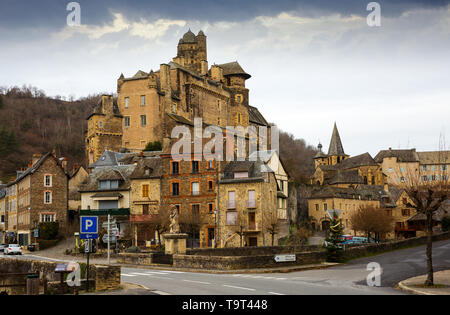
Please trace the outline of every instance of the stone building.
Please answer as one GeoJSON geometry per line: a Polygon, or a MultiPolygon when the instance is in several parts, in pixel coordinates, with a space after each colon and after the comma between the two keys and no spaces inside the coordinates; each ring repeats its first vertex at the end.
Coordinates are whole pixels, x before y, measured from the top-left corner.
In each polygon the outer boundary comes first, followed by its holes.
{"type": "MultiPolygon", "coordinates": [[[[194,118],[201,118],[206,125],[215,125],[223,128],[227,126],[257,127],[264,126],[270,130],[270,126],[255,106],[250,106],[249,91],[244,84],[251,76],[235,61],[223,64],[214,64],[209,69],[207,58],[207,38],[201,30],[197,36],[189,30],[179,41],[176,58],[166,64],[161,64],[159,70],[146,72],[139,70],[133,77],[125,77],[122,73],[117,82],[117,105],[111,96],[105,96],[88,119],[88,131],[86,135],[86,147],[89,164],[97,160],[106,148],[117,152],[122,148],[134,152],[138,152],[144,149],[148,143],[158,141],[162,143],[164,150],[170,146],[172,127],[179,125],[193,126],[194,118]]],[[[267,139],[268,145],[265,149],[270,149],[270,132],[266,137],[261,137],[260,141],[267,139]]]]}
{"type": "Polygon", "coordinates": [[[403,150],[389,148],[388,150],[382,150],[375,156],[375,160],[381,167],[384,173],[387,177],[387,182],[390,184],[401,184],[415,182],[427,182],[448,181],[450,173],[450,151],[440,151],[416,152],[416,149],[401,149],[403,150]]]}
{"type": "Polygon", "coordinates": [[[1,185],[0,190],[0,243],[5,243],[5,242],[7,227],[8,219],[7,221],[6,201],[6,186],[1,185]]]}
{"type": "MultiPolygon", "coordinates": [[[[256,161],[238,161],[231,162],[224,168],[223,175],[219,182],[219,204],[218,221],[219,231],[218,231],[220,247],[259,246],[268,246],[272,245],[272,237],[268,229],[273,224],[278,224],[277,209],[277,197],[278,189],[277,180],[274,172],[263,163],[256,161]]],[[[278,244],[278,235],[274,235],[274,245],[278,244]]]]}
{"type": "Polygon", "coordinates": [[[15,240],[21,245],[27,245],[37,240],[33,237],[33,230],[37,229],[40,222],[58,222],[60,231],[63,231],[67,223],[67,218],[68,200],[67,196],[68,190],[68,179],[65,168],[67,163],[64,159],[58,159],[51,152],[44,155],[35,154],[28,168],[18,171],[17,177],[13,182],[8,184],[5,199],[8,222],[6,232],[9,238],[15,240]]]}
{"type": "Polygon", "coordinates": [[[351,216],[362,207],[368,206],[378,208],[394,218],[394,224],[392,227],[392,231],[380,237],[389,239],[415,236],[421,233],[416,230],[408,227],[408,220],[417,214],[414,209],[407,206],[410,201],[407,195],[403,190],[386,186],[370,185],[358,185],[351,187],[337,187],[329,186],[317,188],[308,199],[308,212],[313,229],[323,231],[328,231],[331,220],[327,212],[329,210],[341,210],[339,217],[344,227],[344,234],[351,235],[363,235],[362,231],[353,231],[351,223],[351,216]]]}
{"type": "Polygon", "coordinates": [[[161,164],[161,159],[158,155],[150,156],[146,156],[142,153],[139,157],[134,157],[136,166],[133,172],[130,176],[131,187],[130,196],[130,221],[133,232],[133,244],[136,246],[146,246],[147,242],[156,239],[154,230],[150,224],[154,215],[158,215],[161,205],[161,173],[162,169],[161,164]]]}
{"type": "Polygon", "coordinates": [[[382,171],[382,169],[369,153],[365,153],[357,156],[351,157],[345,153],[343,147],[336,124],[335,123],[330,143],[328,154],[323,154],[321,143],[318,147],[319,151],[314,159],[316,169],[311,180],[313,184],[334,186],[339,187],[347,187],[360,184],[369,185],[384,185],[385,181],[385,176],[382,171]]]}
{"type": "Polygon", "coordinates": [[[89,165],[98,160],[105,150],[116,151],[120,150],[122,143],[122,117],[119,111],[117,104],[112,95],[103,95],[91,114],[87,119],[87,129],[85,137],[86,153],[86,157],[89,165]]]}

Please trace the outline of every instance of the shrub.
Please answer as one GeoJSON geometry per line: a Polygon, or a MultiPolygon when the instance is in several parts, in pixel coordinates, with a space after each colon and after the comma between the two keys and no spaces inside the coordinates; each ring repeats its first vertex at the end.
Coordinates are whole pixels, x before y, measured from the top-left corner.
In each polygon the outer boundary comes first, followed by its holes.
{"type": "Polygon", "coordinates": [[[151,142],[147,143],[146,147],[145,147],[144,151],[160,151],[162,150],[162,146],[161,142],[157,141],[153,142],[151,142]]]}
{"type": "Polygon", "coordinates": [[[40,223],[39,224],[39,239],[42,240],[53,240],[57,239],[59,230],[59,226],[58,222],[42,222],[40,223]]]}

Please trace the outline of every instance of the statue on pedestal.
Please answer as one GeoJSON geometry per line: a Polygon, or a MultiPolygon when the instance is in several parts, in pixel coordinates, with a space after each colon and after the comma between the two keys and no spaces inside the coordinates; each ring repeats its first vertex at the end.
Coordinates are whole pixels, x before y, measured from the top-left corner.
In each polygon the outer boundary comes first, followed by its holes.
{"type": "Polygon", "coordinates": [[[175,207],[173,207],[169,218],[170,222],[169,229],[170,233],[174,233],[176,234],[181,233],[179,222],[179,216],[178,209],[175,207]]]}

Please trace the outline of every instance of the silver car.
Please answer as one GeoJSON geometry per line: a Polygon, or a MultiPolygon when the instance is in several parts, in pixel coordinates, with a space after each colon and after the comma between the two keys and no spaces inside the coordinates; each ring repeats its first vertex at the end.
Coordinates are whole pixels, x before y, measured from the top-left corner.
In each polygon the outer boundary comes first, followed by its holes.
{"type": "Polygon", "coordinates": [[[4,254],[7,255],[11,255],[9,254],[16,255],[22,255],[22,248],[17,244],[9,244],[4,250],[4,254]]]}

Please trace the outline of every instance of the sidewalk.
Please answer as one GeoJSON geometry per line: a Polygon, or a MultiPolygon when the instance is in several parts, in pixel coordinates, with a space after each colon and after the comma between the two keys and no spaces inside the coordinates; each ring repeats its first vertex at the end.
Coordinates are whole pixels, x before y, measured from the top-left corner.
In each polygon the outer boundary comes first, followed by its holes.
{"type": "Polygon", "coordinates": [[[407,279],[400,282],[398,284],[399,289],[413,294],[420,295],[450,295],[450,270],[444,270],[446,271],[434,272],[434,282],[437,287],[435,288],[426,288],[422,286],[426,279],[426,275],[424,275],[407,279]]]}

